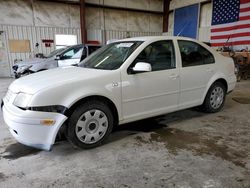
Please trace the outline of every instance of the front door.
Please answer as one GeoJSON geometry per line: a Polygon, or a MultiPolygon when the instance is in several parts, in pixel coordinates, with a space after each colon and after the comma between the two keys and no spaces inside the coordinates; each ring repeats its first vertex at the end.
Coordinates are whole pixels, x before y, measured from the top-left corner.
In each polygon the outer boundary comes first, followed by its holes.
{"type": "Polygon", "coordinates": [[[179,90],[179,71],[176,67],[175,53],[174,46],[172,40],[165,40],[152,43],[145,48],[136,58],[129,68],[128,67],[128,72],[122,74],[122,109],[124,121],[125,122],[141,119],[146,117],[158,115],[176,110],[178,108],[179,90]],[[147,72],[134,74],[130,72],[131,68],[138,62],[145,62],[151,64],[152,70],[151,72],[147,72]]]}
{"type": "Polygon", "coordinates": [[[77,64],[79,63],[82,55],[83,47],[75,47],[70,49],[60,56],[60,59],[58,61],[58,66],[61,67],[68,66],[72,65],[77,64]]]}

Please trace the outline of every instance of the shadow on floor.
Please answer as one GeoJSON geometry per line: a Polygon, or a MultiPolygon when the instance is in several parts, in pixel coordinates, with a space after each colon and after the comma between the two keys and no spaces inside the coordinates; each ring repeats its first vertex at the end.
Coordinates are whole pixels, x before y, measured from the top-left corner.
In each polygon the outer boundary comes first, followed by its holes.
{"type": "MultiPolygon", "coordinates": [[[[162,130],[167,127],[170,123],[184,121],[191,118],[203,116],[205,114],[200,112],[195,109],[188,109],[190,110],[185,110],[168,114],[163,116],[160,116],[130,123],[124,124],[117,127],[115,129],[107,140],[104,144],[108,144],[122,139],[130,135],[137,134],[143,132],[158,132],[162,130]]],[[[38,154],[41,150],[33,148],[17,143],[7,146],[4,152],[0,154],[0,158],[6,158],[4,159],[14,160],[23,157],[38,154]]],[[[61,137],[60,140],[56,142],[53,148],[55,149],[60,153],[72,153],[83,150],[76,148],[69,144],[68,145],[65,137],[61,137]],[[63,147],[61,146],[66,145],[63,147]],[[63,150],[59,151],[58,150],[63,150]]]]}

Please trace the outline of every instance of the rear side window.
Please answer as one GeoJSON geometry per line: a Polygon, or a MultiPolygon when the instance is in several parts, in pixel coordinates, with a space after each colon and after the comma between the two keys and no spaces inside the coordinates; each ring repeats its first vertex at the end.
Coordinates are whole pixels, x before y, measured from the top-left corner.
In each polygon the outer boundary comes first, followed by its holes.
{"type": "Polygon", "coordinates": [[[178,43],[181,55],[182,61],[182,67],[196,66],[201,65],[214,63],[215,61],[213,55],[206,49],[200,45],[196,43],[191,41],[179,40],[178,39],[178,43]]]}

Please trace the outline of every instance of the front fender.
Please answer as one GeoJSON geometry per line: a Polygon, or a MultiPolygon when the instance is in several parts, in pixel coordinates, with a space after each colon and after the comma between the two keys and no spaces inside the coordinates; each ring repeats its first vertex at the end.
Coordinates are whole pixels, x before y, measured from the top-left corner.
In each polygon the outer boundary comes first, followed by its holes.
{"type": "Polygon", "coordinates": [[[107,98],[114,103],[118,112],[119,119],[121,116],[121,89],[120,85],[122,85],[118,81],[120,78],[118,75],[116,78],[112,76],[112,80],[117,80],[118,83],[119,83],[117,87],[114,87],[112,82],[102,83],[102,80],[93,80],[86,82],[87,81],[81,82],[82,81],[71,83],[63,83],[62,85],[56,86],[52,86],[41,91],[40,91],[33,95],[32,99],[29,104],[29,106],[43,106],[60,105],[64,106],[68,108],[72,107],[75,103],[84,98],[91,96],[102,96],[107,98]]]}

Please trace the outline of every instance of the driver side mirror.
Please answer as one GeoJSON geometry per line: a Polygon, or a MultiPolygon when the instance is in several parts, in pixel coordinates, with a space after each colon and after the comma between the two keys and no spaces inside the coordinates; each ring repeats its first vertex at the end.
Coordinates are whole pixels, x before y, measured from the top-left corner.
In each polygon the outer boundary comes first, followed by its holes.
{"type": "Polygon", "coordinates": [[[152,70],[151,64],[144,62],[140,62],[136,63],[136,64],[132,69],[132,73],[140,73],[153,71],[152,70]]]}
{"type": "Polygon", "coordinates": [[[59,55],[58,54],[55,58],[55,60],[60,60],[61,59],[59,55]]]}

